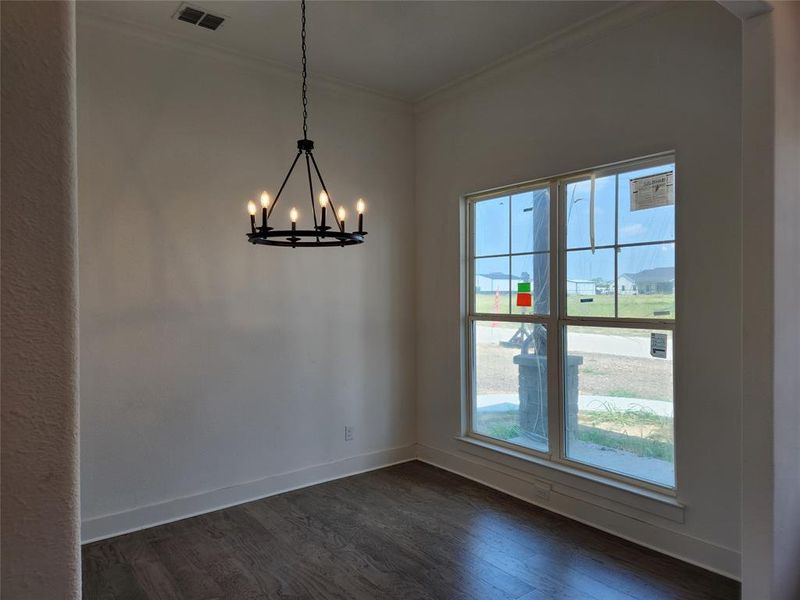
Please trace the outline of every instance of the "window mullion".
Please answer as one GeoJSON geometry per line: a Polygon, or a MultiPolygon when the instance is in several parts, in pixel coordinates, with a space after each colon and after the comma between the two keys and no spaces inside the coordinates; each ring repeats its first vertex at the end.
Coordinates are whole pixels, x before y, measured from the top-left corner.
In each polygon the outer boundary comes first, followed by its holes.
{"type": "Polygon", "coordinates": [[[551,264],[550,283],[550,324],[548,334],[548,422],[549,448],[551,457],[556,459],[563,454],[563,433],[561,419],[563,412],[562,398],[561,363],[562,347],[561,334],[559,322],[561,311],[564,310],[562,300],[561,249],[564,244],[561,228],[562,211],[561,190],[561,183],[557,180],[550,183],[550,236],[551,264]]]}
{"type": "Polygon", "coordinates": [[[619,294],[618,285],[619,277],[618,266],[620,250],[619,243],[619,172],[615,176],[615,211],[614,242],[614,301],[614,314],[615,318],[619,318],[619,294]]]}
{"type": "Polygon", "coordinates": [[[512,221],[513,217],[512,202],[512,195],[509,194],[508,199],[508,228],[509,232],[508,235],[509,244],[508,249],[508,273],[509,277],[508,282],[508,304],[507,311],[510,315],[513,311],[513,307],[512,298],[513,294],[512,285],[512,257],[511,255],[513,247],[513,230],[512,221]]]}

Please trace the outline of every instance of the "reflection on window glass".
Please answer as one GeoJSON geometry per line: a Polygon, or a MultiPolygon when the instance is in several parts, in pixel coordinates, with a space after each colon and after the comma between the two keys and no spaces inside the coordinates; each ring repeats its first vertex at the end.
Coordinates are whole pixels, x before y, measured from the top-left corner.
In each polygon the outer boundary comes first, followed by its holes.
{"type": "Polygon", "coordinates": [[[509,266],[509,256],[481,258],[475,260],[474,265],[475,284],[474,289],[474,307],[476,313],[499,314],[508,314],[510,309],[510,291],[511,293],[509,266]]]}
{"type": "Polygon", "coordinates": [[[513,195],[511,199],[511,253],[518,253],[549,251],[549,188],[543,188],[513,195]]]}
{"type": "MultiPolygon", "coordinates": [[[[567,225],[567,248],[585,248],[591,246],[591,233],[592,227],[591,210],[591,179],[570,183],[566,187],[565,204],[565,214],[567,225]]],[[[615,243],[615,205],[616,183],[615,176],[595,178],[594,215],[594,246],[611,245],[615,243]]]]}
{"type": "Polygon", "coordinates": [[[675,315],[675,254],[674,243],[626,247],[621,248],[618,257],[618,269],[619,275],[617,280],[618,306],[618,317],[674,319],[675,315]]]}
{"type": "Polygon", "coordinates": [[[538,254],[515,255],[511,257],[511,283],[512,289],[511,308],[512,314],[549,314],[549,266],[550,256],[548,252],[538,254]]]}
{"type": "Polygon", "coordinates": [[[475,402],[473,429],[479,434],[546,452],[548,446],[547,409],[547,334],[544,325],[528,323],[494,323],[486,321],[475,321],[473,335],[475,402]]]}
{"type": "Polygon", "coordinates": [[[658,331],[576,326],[568,326],[566,333],[565,364],[565,397],[566,453],[570,459],[604,469],[669,487],[675,484],[674,461],[672,333],[668,331],[658,331]]]}
{"type": "Polygon", "coordinates": [[[508,195],[498,198],[479,201],[474,204],[475,242],[475,256],[482,256],[509,253],[510,246],[509,231],[509,205],[510,201],[508,195]]]}
{"type": "Polygon", "coordinates": [[[674,243],[658,244],[675,240],[675,218],[674,162],[595,178],[593,231],[595,251],[570,251],[569,248],[592,247],[591,182],[590,178],[567,184],[564,198],[567,235],[567,315],[572,316],[587,316],[658,319],[675,319],[675,270],[674,243]],[[598,248],[605,245],[618,245],[616,256],[598,248]]]}
{"type": "Polygon", "coordinates": [[[675,236],[675,220],[674,189],[671,195],[672,204],[636,210],[636,206],[631,203],[631,180],[642,177],[662,173],[674,173],[674,164],[669,164],[619,174],[619,238],[618,243],[623,244],[664,241],[672,240],[675,236]]]}
{"type": "Polygon", "coordinates": [[[615,316],[614,295],[614,248],[594,250],[587,250],[567,251],[567,279],[566,284],[567,314],[571,316],[592,316],[611,317],[615,316]]]}

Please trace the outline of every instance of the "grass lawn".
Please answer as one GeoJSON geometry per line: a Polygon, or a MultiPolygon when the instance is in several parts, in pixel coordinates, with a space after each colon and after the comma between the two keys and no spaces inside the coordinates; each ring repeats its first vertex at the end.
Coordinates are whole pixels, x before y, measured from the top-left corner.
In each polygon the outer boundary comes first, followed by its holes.
{"type": "Polygon", "coordinates": [[[650,411],[639,409],[620,410],[608,407],[604,410],[590,411],[578,411],[578,439],[610,448],[622,450],[643,457],[656,458],[670,462],[674,461],[673,419],[659,416],[650,411]]]}
{"type": "Polygon", "coordinates": [[[477,433],[502,440],[508,440],[519,436],[521,432],[519,422],[519,413],[515,409],[514,411],[492,412],[478,413],[475,425],[477,433]]]}
{"type": "MultiPolygon", "coordinates": [[[[667,319],[675,317],[675,300],[674,295],[657,295],[620,295],[618,301],[619,317],[634,318],[648,318],[667,319]]],[[[614,295],[597,295],[595,296],[567,296],[567,308],[569,316],[595,316],[614,317],[614,295]]]]}
{"type": "MultiPolygon", "coordinates": [[[[674,462],[674,444],[672,436],[672,419],[655,415],[647,411],[635,410],[619,411],[614,409],[598,411],[580,411],[578,415],[578,426],[577,439],[611,449],[627,452],[640,457],[655,458],[670,462],[674,462]]],[[[476,430],[480,434],[502,440],[511,440],[521,435],[518,411],[480,413],[477,415],[476,430]]]]}
{"type": "MultiPolygon", "coordinates": [[[[619,316],[631,318],[653,318],[666,319],[675,317],[675,300],[674,295],[620,295],[619,300],[619,316]],[[655,314],[665,312],[668,314],[655,314]]],[[[595,296],[567,296],[567,308],[569,316],[614,317],[614,295],[597,295],[595,296]]],[[[477,293],[475,302],[477,312],[492,314],[508,314],[509,308],[509,293],[501,293],[497,302],[494,293],[477,293]]],[[[512,314],[530,313],[530,309],[516,307],[516,293],[511,293],[512,314]]]]}

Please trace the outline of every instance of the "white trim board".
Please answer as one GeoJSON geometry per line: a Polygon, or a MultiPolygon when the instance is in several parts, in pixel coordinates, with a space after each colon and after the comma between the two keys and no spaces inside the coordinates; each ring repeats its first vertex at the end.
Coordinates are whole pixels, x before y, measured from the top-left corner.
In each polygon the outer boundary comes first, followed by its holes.
{"type": "Polygon", "coordinates": [[[557,490],[550,490],[549,498],[543,500],[540,487],[526,480],[450,452],[417,443],[417,460],[451,472],[532,504],[639,545],[740,581],[740,552],[680,532],[662,527],[625,515],[576,497],[559,494],[557,490]]]}
{"type": "Polygon", "coordinates": [[[675,498],[607,478],[566,465],[531,456],[472,438],[459,436],[455,439],[464,445],[462,452],[469,455],[468,459],[477,464],[497,470],[509,476],[527,483],[541,482],[556,493],[587,501],[591,504],[661,527],[666,521],[685,523],[685,506],[675,498]]]}
{"type": "Polygon", "coordinates": [[[537,485],[537,480],[516,476],[457,454],[419,444],[407,446],[377,451],[270,476],[254,481],[87,519],[82,522],[81,539],[84,544],[180,520],[326,482],[410,461],[417,460],[451,472],[532,504],[639,545],[737,580],[740,572],[740,552],[623,514],[581,498],[559,493],[557,487],[537,485]],[[547,499],[540,496],[544,490],[548,493],[547,499]]]}
{"type": "MultiPolygon", "coordinates": [[[[383,100],[386,105],[402,112],[424,112],[442,100],[461,94],[497,74],[512,71],[535,60],[589,43],[661,10],[671,8],[671,3],[662,0],[632,1],[615,4],[610,2],[608,8],[595,15],[553,32],[532,44],[517,50],[477,69],[448,81],[416,98],[406,99],[378,89],[323,74],[317,74],[310,78],[315,85],[332,92],[347,92],[354,96],[365,96],[383,100]]],[[[91,2],[79,2],[76,9],[77,24],[111,28],[117,32],[137,36],[149,41],[216,58],[226,58],[271,74],[300,80],[295,67],[194,38],[171,31],[103,14],[91,6],[91,2]]]]}
{"type": "MultiPolygon", "coordinates": [[[[129,36],[153,44],[157,44],[214,60],[228,61],[241,67],[251,69],[269,76],[283,78],[295,84],[299,84],[301,75],[294,66],[289,66],[263,58],[243,53],[211,43],[207,43],[168,31],[146,25],[112,17],[99,13],[92,7],[90,2],[79,2],[76,14],[76,28],[78,36],[82,27],[111,31],[116,34],[129,36]]],[[[322,74],[309,75],[309,80],[318,91],[327,94],[342,96],[352,100],[365,100],[376,106],[381,106],[388,110],[402,114],[413,114],[413,104],[405,100],[365,86],[322,74]]]]}
{"type": "Polygon", "coordinates": [[[413,104],[415,114],[421,114],[444,102],[457,98],[498,78],[518,73],[523,73],[534,63],[551,56],[593,43],[618,32],[622,29],[636,25],[642,20],[676,7],[672,2],[654,0],[626,2],[551,34],[529,46],[497,60],[472,73],[462,76],[415,100],[413,104]]]}
{"type": "Polygon", "coordinates": [[[302,488],[416,459],[416,445],[387,449],[311,466],[289,472],[272,475],[256,480],[184,497],[177,498],[116,513],[89,518],[82,521],[81,540],[83,544],[184,519],[302,488]]]}

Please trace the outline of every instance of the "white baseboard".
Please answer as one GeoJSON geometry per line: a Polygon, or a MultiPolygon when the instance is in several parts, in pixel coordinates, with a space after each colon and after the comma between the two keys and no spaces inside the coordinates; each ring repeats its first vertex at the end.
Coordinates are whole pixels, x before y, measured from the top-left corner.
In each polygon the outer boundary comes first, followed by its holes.
{"type": "Polygon", "coordinates": [[[82,522],[82,544],[191,517],[297,489],[416,459],[449,471],[556,513],[640,545],[738,580],[740,571],[740,554],[736,551],[675,531],[620,514],[582,499],[560,494],[552,489],[547,500],[537,497],[536,485],[522,485],[523,478],[512,476],[502,470],[458,454],[419,444],[373,452],[270,476],[257,480],[107,515],[87,519],[82,522]]]}
{"type": "Polygon", "coordinates": [[[81,534],[82,544],[179,520],[301,488],[416,459],[416,444],[408,446],[388,449],[312,466],[289,472],[269,476],[258,480],[140,507],[112,514],[90,518],[82,521],[81,534]]]}
{"type": "Polygon", "coordinates": [[[523,484],[521,478],[512,476],[502,470],[457,454],[417,443],[417,460],[444,469],[535,505],[640,545],[739,581],[741,553],[692,536],[626,516],[581,499],[560,494],[553,490],[545,501],[538,497],[536,486],[523,484]]]}

